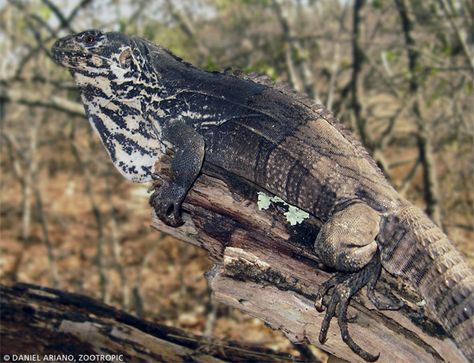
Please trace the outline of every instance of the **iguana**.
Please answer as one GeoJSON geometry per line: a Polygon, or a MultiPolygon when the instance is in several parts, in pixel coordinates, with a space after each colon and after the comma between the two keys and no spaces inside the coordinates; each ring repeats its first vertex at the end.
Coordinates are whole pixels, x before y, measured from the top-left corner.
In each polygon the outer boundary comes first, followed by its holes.
{"type": "Polygon", "coordinates": [[[328,266],[340,272],[320,289],[316,305],[320,309],[322,298],[333,287],[319,338],[321,342],[325,341],[330,321],[337,314],[342,337],[352,350],[369,362],[379,357],[366,351],[352,341],[347,328],[346,311],[351,297],[365,285],[368,289],[368,296],[378,308],[397,308],[375,297],[374,288],[382,267],[391,274],[401,277],[419,292],[444,329],[448,332],[468,359],[474,362],[474,275],[469,265],[454,248],[444,233],[420,210],[401,197],[387,181],[373,160],[359,142],[342,128],[331,113],[322,106],[286,88],[274,84],[265,77],[203,71],[183,61],[164,48],[143,39],[114,32],[105,33],[99,30],[90,30],[59,39],[52,48],[55,61],[70,70],[81,93],[82,101],[91,124],[97,132],[117,169],[128,179],[137,182],[154,182],[156,187],[149,201],[160,219],[170,226],[181,226],[181,205],[198,174],[213,166],[243,178],[311,214],[324,223],[314,245],[316,255],[328,266]]]}

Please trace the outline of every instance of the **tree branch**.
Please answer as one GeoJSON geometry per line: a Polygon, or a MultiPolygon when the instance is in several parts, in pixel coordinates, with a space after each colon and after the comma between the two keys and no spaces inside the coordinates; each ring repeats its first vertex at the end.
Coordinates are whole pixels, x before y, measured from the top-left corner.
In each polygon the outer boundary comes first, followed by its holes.
{"type": "Polygon", "coordinates": [[[33,107],[39,107],[48,108],[67,113],[71,116],[76,116],[85,117],[84,107],[80,103],[56,96],[52,96],[48,99],[46,99],[41,95],[32,94],[31,92],[27,92],[15,90],[7,90],[6,87],[2,87],[0,94],[0,103],[5,101],[17,103],[33,107]]]}
{"type": "Polygon", "coordinates": [[[117,357],[106,361],[123,362],[194,362],[207,363],[230,362],[292,362],[291,356],[252,345],[205,339],[178,329],[142,320],[85,296],[48,288],[25,284],[17,284],[12,287],[0,286],[0,333],[2,340],[0,347],[0,357],[7,355],[14,361],[14,355],[37,355],[41,358],[45,355],[63,355],[74,356],[77,362],[81,360],[80,355],[94,355],[99,354],[117,357]]]}
{"type": "Polygon", "coordinates": [[[435,164],[432,141],[431,122],[423,117],[423,96],[420,92],[420,78],[418,70],[419,64],[419,52],[415,46],[416,44],[413,35],[413,29],[414,25],[409,13],[409,9],[406,0],[395,0],[396,5],[400,18],[405,41],[407,46],[407,55],[409,75],[409,91],[413,96],[412,111],[416,119],[418,129],[416,135],[418,150],[420,161],[423,168],[423,178],[424,198],[426,205],[426,212],[430,217],[438,226],[442,226],[442,220],[439,187],[435,164]]]}
{"type": "MultiPolygon", "coordinates": [[[[156,218],[152,221],[154,227],[184,241],[205,249],[216,265],[207,275],[214,297],[218,301],[237,308],[263,320],[269,325],[284,332],[292,341],[311,343],[341,358],[355,362],[362,361],[342,342],[337,324],[331,324],[328,343],[321,345],[318,340],[319,330],[324,314],[318,313],[313,306],[313,301],[319,285],[330,276],[322,267],[313,254],[313,244],[320,225],[318,221],[311,218],[296,226],[287,224],[282,205],[273,205],[267,210],[259,210],[257,203],[257,189],[243,181],[215,170],[209,175],[200,176],[184,203],[185,224],[178,228],[168,227],[156,218]]],[[[404,301],[405,305],[400,311],[378,311],[368,301],[364,293],[358,295],[351,304],[350,313],[358,315],[350,327],[353,338],[369,351],[381,354],[380,362],[409,361],[440,361],[461,362],[465,361],[452,341],[442,333],[441,328],[425,317],[417,304],[420,300],[415,293],[404,288],[396,288],[401,284],[389,276],[384,275],[377,289],[384,294],[394,293],[404,301]]]]}
{"type": "Polygon", "coordinates": [[[283,9],[283,5],[280,0],[273,0],[272,5],[283,32],[285,52],[285,59],[288,71],[290,83],[298,90],[306,93],[311,98],[318,99],[317,91],[314,80],[314,76],[310,66],[304,55],[304,50],[299,40],[295,40],[293,36],[293,31],[290,25],[289,17],[283,9]],[[299,77],[298,76],[296,70],[298,69],[299,77]]]}

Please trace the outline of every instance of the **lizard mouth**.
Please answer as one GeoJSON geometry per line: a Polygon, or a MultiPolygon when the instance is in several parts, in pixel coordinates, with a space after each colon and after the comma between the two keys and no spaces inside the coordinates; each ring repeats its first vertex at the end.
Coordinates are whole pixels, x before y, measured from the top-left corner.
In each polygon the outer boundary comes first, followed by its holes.
{"type": "Polygon", "coordinates": [[[56,41],[52,47],[52,52],[53,60],[58,64],[67,68],[77,68],[81,61],[85,61],[86,57],[84,53],[78,49],[78,47],[70,43],[69,37],[65,37],[56,41]]]}

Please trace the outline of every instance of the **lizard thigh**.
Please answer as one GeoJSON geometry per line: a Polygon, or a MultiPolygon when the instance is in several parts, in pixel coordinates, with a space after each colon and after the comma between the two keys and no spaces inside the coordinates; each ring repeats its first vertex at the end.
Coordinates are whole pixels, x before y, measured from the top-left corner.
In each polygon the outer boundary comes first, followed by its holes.
{"type": "Polygon", "coordinates": [[[377,246],[375,239],[379,231],[380,214],[364,203],[355,203],[336,213],[323,225],[316,239],[314,247],[316,254],[325,265],[341,272],[354,272],[359,270],[370,262],[377,250],[377,246]]]}

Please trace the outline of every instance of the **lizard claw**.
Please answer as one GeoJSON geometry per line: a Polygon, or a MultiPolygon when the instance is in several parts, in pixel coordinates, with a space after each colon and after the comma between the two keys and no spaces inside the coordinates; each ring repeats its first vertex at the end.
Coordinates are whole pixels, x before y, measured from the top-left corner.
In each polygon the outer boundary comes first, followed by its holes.
{"type": "Polygon", "coordinates": [[[387,297],[386,296],[384,300],[379,296],[376,295],[374,289],[368,286],[367,289],[367,295],[369,299],[375,307],[379,310],[396,310],[400,309],[403,305],[403,302],[399,300],[395,300],[395,298],[391,299],[387,297]]]}
{"type": "Polygon", "coordinates": [[[371,262],[359,271],[349,274],[337,274],[325,282],[320,288],[316,296],[315,307],[318,311],[324,310],[323,301],[330,289],[334,289],[327,305],[327,309],[320,329],[319,340],[323,345],[327,339],[327,334],[332,318],[337,314],[338,326],[339,324],[342,339],[352,350],[366,361],[373,362],[379,358],[379,354],[374,355],[361,348],[351,337],[348,330],[348,324],[347,311],[350,300],[362,287],[371,283],[369,287],[374,286],[379,275],[380,271],[380,263],[378,254],[376,254],[371,262]]]}
{"type": "Polygon", "coordinates": [[[377,309],[382,310],[398,310],[403,306],[403,302],[392,295],[392,297],[384,296],[380,296],[375,293],[375,287],[379,276],[381,271],[381,264],[377,264],[374,268],[373,272],[371,275],[367,284],[367,295],[369,299],[377,309]]]}
{"type": "Polygon", "coordinates": [[[147,190],[147,192],[151,192],[159,188],[163,183],[163,178],[158,175],[154,173],[150,175],[152,179],[153,180],[151,185],[147,190]]]}

